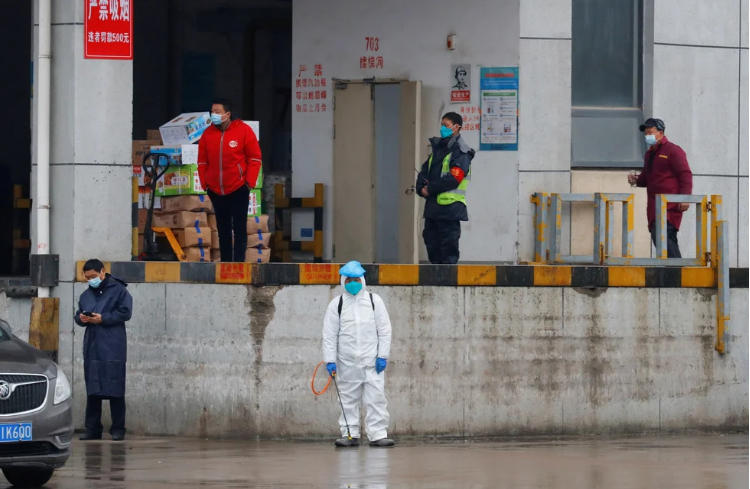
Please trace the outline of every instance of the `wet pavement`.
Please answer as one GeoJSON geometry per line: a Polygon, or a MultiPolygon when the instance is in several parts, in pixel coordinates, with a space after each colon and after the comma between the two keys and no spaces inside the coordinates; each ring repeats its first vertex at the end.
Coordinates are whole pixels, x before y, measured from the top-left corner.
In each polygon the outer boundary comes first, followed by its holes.
{"type": "MultiPolygon", "coordinates": [[[[468,442],[429,444],[407,442],[390,449],[362,447],[355,449],[334,449],[331,444],[217,441],[143,438],[123,442],[75,442],[73,455],[67,465],[58,471],[46,487],[51,489],[136,488],[142,489],[243,488],[457,488],[665,489],[674,488],[728,489],[748,487],[748,435],[712,435],[547,440],[543,441],[468,442]]],[[[7,485],[0,475],[0,488],[5,489],[7,485]]]]}

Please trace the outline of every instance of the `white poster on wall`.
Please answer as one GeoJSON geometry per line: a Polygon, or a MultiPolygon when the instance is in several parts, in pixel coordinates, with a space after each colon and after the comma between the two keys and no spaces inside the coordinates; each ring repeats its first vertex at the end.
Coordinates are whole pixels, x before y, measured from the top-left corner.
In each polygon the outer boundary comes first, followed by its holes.
{"type": "Polygon", "coordinates": [[[471,65],[467,63],[464,64],[455,64],[451,65],[451,75],[450,82],[451,86],[450,95],[450,103],[471,103],[471,65]]]}

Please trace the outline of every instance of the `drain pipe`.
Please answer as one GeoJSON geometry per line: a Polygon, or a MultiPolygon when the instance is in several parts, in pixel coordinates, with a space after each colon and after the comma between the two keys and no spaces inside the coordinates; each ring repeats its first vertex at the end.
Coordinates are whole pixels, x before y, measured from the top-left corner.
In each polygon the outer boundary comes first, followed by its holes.
{"type": "MultiPolygon", "coordinates": [[[[37,163],[36,194],[36,230],[37,240],[35,253],[41,255],[48,255],[50,251],[50,148],[51,56],[51,0],[38,0],[39,16],[38,41],[37,78],[37,90],[35,94],[37,101],[37,163]]],[[[38,287],[38,297],[50,297],[50,287],[38,287]]]]}

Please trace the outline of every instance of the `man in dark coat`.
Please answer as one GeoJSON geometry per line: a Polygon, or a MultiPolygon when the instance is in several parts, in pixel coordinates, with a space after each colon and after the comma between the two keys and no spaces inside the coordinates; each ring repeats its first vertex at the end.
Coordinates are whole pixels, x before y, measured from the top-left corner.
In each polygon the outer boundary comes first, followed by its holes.
{"type": "Polygon", "coordinates": [[[469,221],[466,203],[466,193],[471,176],[470,166],[476,152],[465,143],[459,132],[464,121],[458,113],[450,112],[444,115],[441,122],[440,137],[431,138],[432,154],[422,166],[415,186],[417,193],[425,199],[423,237],[428,254],[429,261],[433,264],[456,264],[459,259],[459,242],[461,231],[461,221],[469,221]]]}
{"type": "Polygon", "coordinates": [[[86,327],[84,339],[84,371],[87,394],[86,418],[85,422],[86,432],[80,440],[101,440],[103,427],[101,422],[102,400],[109,399],[112,419],[112,426],[110,432],[114,441],[123,441],[125,436],[125,389],[127,346],[125,322],[131,319],[132,311],[132,298],[126,288],[127,283],[107,273],[102,262],[96,259],[90,259],[84,264],[83,272],[89,286],[80,296],[78,309],[74,317],[75,321],[79,326],[86,327]]]}

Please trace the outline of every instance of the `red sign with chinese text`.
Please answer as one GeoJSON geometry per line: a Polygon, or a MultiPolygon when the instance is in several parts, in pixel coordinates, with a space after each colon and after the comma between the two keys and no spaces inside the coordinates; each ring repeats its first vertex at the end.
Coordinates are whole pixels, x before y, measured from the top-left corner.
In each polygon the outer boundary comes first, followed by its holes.
{"type": "Polygon", "coordinates": [[[84,58],[89,59],[110,59],[133,60],[133,9],[132,0],[84,0],[84,58]]]}

